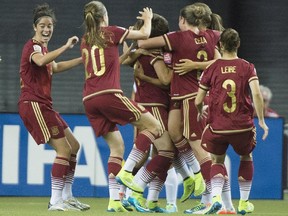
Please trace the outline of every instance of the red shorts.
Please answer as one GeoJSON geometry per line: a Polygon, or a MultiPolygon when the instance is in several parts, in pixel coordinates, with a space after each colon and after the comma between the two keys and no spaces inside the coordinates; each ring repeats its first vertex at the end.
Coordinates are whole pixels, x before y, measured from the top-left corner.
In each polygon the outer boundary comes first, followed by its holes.
{"type": "Polygon", "coordinates": [[[226,134],[218,134],[212,132],[209,126],[207,126],[204,131],[203,134],[201,144],[204,149],[209,152],[216,155],[221,155],[225,153],[229,145],[230,144],[238,155],[247,155],[251,153],[255,147],[256,145],[256,130],[255,128],[252,130],[240,133],[226,134]]]}
{"type": "Polygon", "coordinates": [[[109,132],[118,130],[117,124],[122,125],[133,122],[139,120],[142,113],[149,112],[135,102],[124,96],[120,93],[110,93],[108,94],[104,94],[95,96],[88,99],[84,101],[84,106],[86,114],[95,133],[97,137],[105,135],[109,132]]]}
{"type": "Polygon", "coordinates": [[[162,106],[144,106],[146,110],[147,109],[161,124],[161,128],[162,126],[163,131],[168,131],[168,111],[166,107],[162,106]]]}
{"type": "Polygon", "coordinates": [[[182,116],[183,120],[183,136],[189,140],[193,141],[201,139],[202,133],[204,129],[206,120],[204,119],[198,122],[197,119],[198,112],[196,108],[194,103],[195,99],[195,97],[191,98],[187,98],[183,100],[172,100],[171,103],[170,108],[171,110],[176,109],[181,109],[182,116]]]}
{"type": "Polygon", "coordinates": [[[19,102],[18,108],[19,106],[19,114],[26,128],[34,139],[37,144],[41,144],[46,143],[50,140],[50,138],[56,139],[65,137],[64,131],[68,126],[66,122],[62,118],[58,112],[54,111],[52,107],[48,105],[41,103],[30,101],[19,102]]]}

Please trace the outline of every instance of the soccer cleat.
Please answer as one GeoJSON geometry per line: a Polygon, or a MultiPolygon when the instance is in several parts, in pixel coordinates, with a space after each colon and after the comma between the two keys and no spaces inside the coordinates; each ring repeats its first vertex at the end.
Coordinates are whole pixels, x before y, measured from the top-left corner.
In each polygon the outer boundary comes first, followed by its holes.
{"type": "Polygon", "coordinates": [[[219,212],[218,210],[216,214],[226,214],[224,215],[231,214],[236,214],[235,208],[234,210],[227,210],[224,208],[220,209],[219,212]]]}
{"type": "Polygon", "coordinates": [[[158,205],[158,201],[148,201],[147,204],[148,209],[153,212],[158,213],[169,213],[165,210],[167,209],[162,208],[158,205]]]}
{"type": "Polygon", "coordinates": [[[120,201],[122,202],[122,206],[127,210],[129,211],[133,211],[132,205],[129,203],[127,199],[124,198],[120,201]]]}
{"type": "Polygon", "coordinates": [[[129,211],[125,209],[122,205],[121,201],[119,200],[113,200],[111,199],[110,198],[108,207],[107,212],[127,212],[129,211]]]}
{"type": "Polygon", "coordinates": [[[222,196],[218,195],[213,197],[211,206],[209,207],[205,210],[204,209],[204,214],[216,214],[222,207],[222,202],[221,197],[222,196]]]}
{"type": "Polygon", "coordinates": [[[118,174],[117,174],[115,178],[118,183],[124,185],[134,191],[139,192],[137,193],[142,193],[143,191],[143,189],[133,182],[133,177],[132,173],[131,173],[127,171],[122,168],[118,174]]]}
{"type": "Polygon", "coordinates": [[[186,200],[190,198],[190,197],[194,191],[194,188],[195,186],[193,177],[190,176],[186,178],[183,182],[183,194],[180,199],[181,202],[185,202],[186,200]]]}
{"type": "Polygon", "coordinates": [[[62,200],[58,201],[56,204],[52,205],[49,201],[48,207],[48,211],[80,211],[80,209],[76,208],[68,203],[64,202],[62,201],[64,200],[62,200]]]}
{"type": "Polygon", "coordinates": [[[151,213],[151,212],[148,208],[147,209],[145,204],[146,202],[146,201],[142,194],[141,193],[133,192],[132,192],[131,196],[128,197],[128,201],[131,205],[135,207],[136,211],[144,213],[151,213]]]}
{"type": "Polygon", "coordinates": [[[176,204],[167,204],[166,207],[166,212],[169,213],[173,213],[178,212],[178,209],[176,204]]]}
{"type": "Polygon", "coordinates": [[[74,197],[73,197],[69,199],[64,201],[66,203],[67,203],[72,206],[82,211],[85,211],[90,209],[90,205],[82,203],[77,199],[74,197]]]}
{"type": "Polygon", "coordinates": [[[240,214],[245,215],[247,213],[252,213],[254,210],[254,205],[247,200],[246,201],[244,200],[240,200],[239,203],[238,210],[237,208],[237,213],[240,214]]]}
{"type": "Polygon", "coordinates": [[[202,214],[202,211],[205,210],[207,206],[203,203],[200,203],[190,209],[185,210],[184,213],[187,214],[202,214]]]}
{"type": "Polygon", "coordinates": [[[206,184],[200,171],[199,173],[195,174],[194,179],[195,185],[194,192],[194,196],[199,196],[204,193],[204,192],[206,189],[206,184]]]}

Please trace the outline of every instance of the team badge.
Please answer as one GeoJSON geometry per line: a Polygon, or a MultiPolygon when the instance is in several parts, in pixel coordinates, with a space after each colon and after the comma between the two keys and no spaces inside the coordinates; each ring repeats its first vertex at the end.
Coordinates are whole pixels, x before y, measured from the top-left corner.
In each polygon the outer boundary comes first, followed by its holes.
{"type": "Polygon", "coordinates": [[[53,136],[55,136],[59,134],[59,130],[57,126],[53,126],[52,128],[51,126],[51,132],[53,136]]]}

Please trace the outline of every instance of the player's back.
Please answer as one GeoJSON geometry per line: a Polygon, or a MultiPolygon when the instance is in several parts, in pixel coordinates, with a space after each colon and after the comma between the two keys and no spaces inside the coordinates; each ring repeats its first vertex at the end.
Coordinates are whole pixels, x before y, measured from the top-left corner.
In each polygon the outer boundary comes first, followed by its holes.
{"type": "Polygon", "coordinates": [[[209,111],[208,122],[214,130],[227,131],[236,131],[253,127],[253,111],[252,102],[249,91],[249,82],[254,79],[258,79],[255,70],[254,65],[242,59],[237,59],[230,60],[219,59],[213,64],[205,70],[202,78],[199,84],[210,88],[209,91],[209,111]]]}
{"type": "MultiPolygon", "coordinates": [[[[198,34],[191,31],[182,31],[180,32],[173,32],[165,35],[167,43],[169,49],[172,53],[173,66],[177,63],[182,59],[189,59],[193,61],[204,61],[213,60],[214,56],[218,38],[211,32],[205,31],[198,34]]],[[[194,70],[183,75],[179,75],[173,72],[173,78],[171,84],[171,94],[173,98],[177,97],[181,97],[187,95],[196,94],[198,89],[198,82],[201,72],[201,71],[194,70]]]]}

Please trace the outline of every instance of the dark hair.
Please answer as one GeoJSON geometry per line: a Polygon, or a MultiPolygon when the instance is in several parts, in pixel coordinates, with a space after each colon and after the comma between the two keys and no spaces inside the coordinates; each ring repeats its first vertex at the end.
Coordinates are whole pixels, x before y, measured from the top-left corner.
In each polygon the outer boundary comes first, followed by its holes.
{"type": "Polygon", "coordinates": [[[229,52],[236,52],[240,45],[240,40],[239,33],[235,30],[231,28],[226,28],[222,33],[220,37],[220,41],[224,49],[225,50],[229,52]]]}
{"type": "Polygon", "coordinates": [[[45,3],[41,5],[38,5],[34,8],[33,13],[33,21],[34,25],[38,25],[37,24],[39,21],[41,17],[48,16],[52,18],[53,22],[54,25],[56,23],[56,19],[55,14],[53,9],[51,9],[47,3],[45,3]]]}
{"type": "Polygon", "coordinates": [[[106,32],[102,30],[100,25],[103,20],[104,16],[108,13],[103,3],[99,1],[91,1],[84,6],[84,17],[85,31],[84,38],[86,43],[90,46],[96,45],[102,48],[108,47],[107,46],[107,32],[106,32]]]}
{"type": "MultiPolygon", "coordinates": [[[[151,31],[150,38],[159,36],[165,34],[169,32],[169,25],[167,20],[162,16],[156,13],[153,13],[153,17],[151,21],[151,31]]],[[[137,21],[134,26],[135,27],[133,28],[138,30],[143,26],[144,22],[143,20],[137,20],[137,21]]]]}
{"type": "Polygon", "coordinates": [[[181,9],[180,12],[180,16],[184,18],[188,23],[189,24],[194,26],[198,26],[204,22],[205,23],[210,23],[211,21],[211,17],[210,17],[212,13],[211,9],[205,4],[203,3],[193,3],[195,4],[188,5],[181,9]]]}

